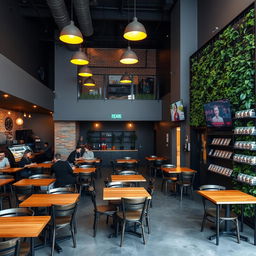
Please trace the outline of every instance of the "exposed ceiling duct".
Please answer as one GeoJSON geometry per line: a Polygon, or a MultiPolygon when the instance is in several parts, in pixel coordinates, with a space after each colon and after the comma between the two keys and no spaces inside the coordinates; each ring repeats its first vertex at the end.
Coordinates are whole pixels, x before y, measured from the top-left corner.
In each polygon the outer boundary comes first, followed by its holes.
{"type": "Polygon", "coordinates": [[[93,29],[91,16],[90,11],[90,4],[89,6],[90,1],[88,0],[74,0],[74,6],[77,18],[78,19],[79,27],[81,31],[84,36],[91,36],[93,33],[93,29]]]}

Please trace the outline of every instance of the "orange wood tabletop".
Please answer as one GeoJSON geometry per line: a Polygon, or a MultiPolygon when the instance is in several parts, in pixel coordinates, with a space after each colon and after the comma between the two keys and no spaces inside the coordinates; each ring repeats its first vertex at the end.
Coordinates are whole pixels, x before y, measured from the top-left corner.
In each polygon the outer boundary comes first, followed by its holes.
{"type": "Polygon", "coordinates": [[[38,237],[39,235],[50,220],[51,216],[19,216],[17,217],[0,217],[0,237],[38,237]]]}
{"type": "Polygon", "coordinates": [[[14,181],[14,179],[10,178],[12,179],[0,179],[0,186],[3,186],[14,181]]]}
{"type": "Polygon", "coordinates": [[[115,161],[118,163],[136,163],[139,161],[135,159],[116,159],[115,161]]]}
{"type": "Polygon", "coordinates": [[[215,204],[256,204],[256,197],[250,195],[238,190],[222,190],[220,191],[197,191],[197,193],[209,200],[215,204]]]}
{"type": "Polygon", "coordinates": [[[103,200],[119,200],[122,198],[137,198],[146,197],[150,199],[151,199],[151,197],[150,195],[144,187],[123,187],[121,188],[104,188],[103,191],[103,200]]]}
{"type": "Polygon", "coordinates": [[[111,175],[111,181],[126,182],[146,182],[146,179],[141,175],[111,175]]]}
{"type": "Polygon", "coordinates": [[[57,180],[55,179],[21,179],[23,180],[19,180],[19,181],[14,183],[13,185],[16,186],[30,186],[28,185],[37,186],[48,186],[57,180]]]}
{"type": "Polygon", "coordinates": [[[21,203],[18,205],[21,207],[49,207],[56,204],[57,205],[62,205],[75,203],[78,199],[80,195],[81,194],[75,193],[71,193],[73,194],[34,194],[32,195],[21,203]]]}
{"type": "Polygon", "coordinates": [[[149,161],[162,160],[166,160],[166,158],[164,157],[145,157],[145,159],[149,161]]]}
{"type": "Polygon", "coordinates": [[[19,171],[23,170],[23,168],[7,168],[5,169],[0,169],[0,173],[15,173],[19,171]]]}
{"type": "Polygon", "coordinates": [[[36,168],[51,168],[53,164],[52,162],[48,163],[39,163],[34,166],[36,168]]]}
{"type": "Polygon", "coordinates": [[[173,168],[162,168],[163,171],[169,173],[175,173],[188,172],[192,172],[196,173],[196,171],[186,167],[177,167],[173,168]]]}
{"type": "Polygon", "coordinates": [[[82,163],[100,163],[100,159],[94,158],[96,159],[80,159],[74,162],[77,164],[82,163]]]}
{"type": "Polygon", "coordinates": [[[75,174],[82,173],[92,173],[96,171],[96,168],[75,168],[73,171],[73,173],[77,173],[75,174]]]}

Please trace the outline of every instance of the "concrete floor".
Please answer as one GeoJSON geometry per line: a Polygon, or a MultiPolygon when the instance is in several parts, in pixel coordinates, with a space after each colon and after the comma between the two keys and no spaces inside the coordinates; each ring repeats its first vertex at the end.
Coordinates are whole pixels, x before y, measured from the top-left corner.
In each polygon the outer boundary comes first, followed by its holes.
{"type": "MultiPolygon", "coordinates": [[[[215,232],[210,229],[210,227],[208,223],[204,232],[200,232],[200,228],[203,212],[201,198],[195,194],[193,200],[185,196],[181,205],[179,199],[169,195],[164,195],[160,190],[161,178],[157,178],[156,190],[153,201],[153,208],[151,208],[151,235],[146,234],[146,245],[143,245],[142,239],[125,233],[124,243],[122,248],[119,247],[120,237],[108,238],[112,230],[106,223],[106,218],[102,216],[99,223],[97,237],[93,238],[93,232],[92,228],[93,224],[93,208],[89,195],[82,196],[78,210],[77,223],[78,223],[77,244],[77,248],[72,248],[72,244],[71,240],[64,241],[59,244],[64,249],[60,255],[81,255],[100,256],[117,255],[130,256],[134,255],[147,256],[155,255],[160,256],[177,256],[213,256],[217,255],[236,256],[249,256],[256,255],[256,247],[252,245],[253,237],[253,231],[245,225],[243,234],[250,238],[250,243],[242,241],[240,245],[236,242],[236,238],[228,237],[221,237],[219,246],[215,246],[215,240],[210,241],[206,238],[215,232]]],[[[102,188],[104,184],[103,180],[111,174],[110,169],[103,169],[103,178],[96,181],[97,193],[97,200],[98,204],[107,203],[102,201],[102,188]]],[[[50,248],[48,247],[36,251],[36,255],[50,255],[50,248]]],[[[55,255],[58,255],[56,251],[55,255]]]]}

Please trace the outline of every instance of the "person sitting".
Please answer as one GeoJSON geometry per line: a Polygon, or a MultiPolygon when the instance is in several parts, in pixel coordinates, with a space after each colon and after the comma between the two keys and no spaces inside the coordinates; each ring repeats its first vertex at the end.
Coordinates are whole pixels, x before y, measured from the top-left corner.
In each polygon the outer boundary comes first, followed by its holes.
{"type": "Polygon", "coordinates": [[[57,187],[61,187],[67,185],[72,185],[76,184],[76,177],[73,172],[73,170],[69,162],[61,160],[61,154],[57,153],[56,153],[54,157],[54,163],[51,168],[52,169],[52,173],[56,174],[55,175],[56,180],[54,186],[57,187]]]}
{"type": "Polygon", "coordinates": [[[0,152],[0,169],[10,168],[10,163],[7,157],[5,157],[5,153],[4,152],[0,152]]]}
{"type": "Polygon", "coordinates": [[[22,157],[18,164],[20,168],[21,167],[25,167],[24,168],[23,170],[19,172],[21,178],[25,178],[29,177],[32,173],[32,172],[31,168],[27,168],[29,167],[33,164],[31,160],[32,155],[32,151],[28,149],[27,148],[24,152],[22,157]]]}
{"type": "Polygon", "coordinates": [[[75,150],[71,152],[67,159],[68,162],[74,164],[76,160],[80,159],[82,157],[81,150],[81,146],[77,146],[75,150]]]}
{"type": "Polygon", "coordinates": [[[48,142],[46,142],[44,143],[43,152],[43,157],[42,155],[43,161],[51,161],[53,157],[53,155],[52,148],[50,147],[48,142]]]}
{"type": "Polygon", "coordinates": [[[89,160],[90,159],[94,159],[94,155],[93,150],[92,152],[89,145],[85,145],[84,150],[85,148],[85,151],[82,157],[84,159],[88,159],[89,160]]]}

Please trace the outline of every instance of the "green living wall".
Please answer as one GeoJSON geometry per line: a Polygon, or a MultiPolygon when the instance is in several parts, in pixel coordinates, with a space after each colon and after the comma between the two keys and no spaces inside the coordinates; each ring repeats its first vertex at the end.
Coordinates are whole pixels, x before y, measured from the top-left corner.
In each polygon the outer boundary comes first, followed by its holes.
{"type": "MultiPolygon", "coordinates": [[[[229,25],[225,28],[191,57],[191,73],[190,96],[190,122],[191,126],[196,127],[206,126],[203,107],[205,103],[223,99],[227,99],[231,102],[233,112],[244,109],[255,108],[255,24],[254,7],[248,9],[240,15],[229,25]]],[[[235,180],[238,173],[243,173],[256,176],[256,167],[250,165],[235,163],[234,161],[232,178],[234,179],[234,187],[245,192],[256,196],[256,186],[250,186],[246,184],[236,182],[235,180]]],[[[247,122],[236,120],[233,127],[246,126],[255,126],[256,122],[249,121],[247,122]]],[[[255,141],[255,136],[236,136],[235,140],[251,141],[255,141]]],[[[245,216],[251,216],[253,212],[251,206],[247,205],[245,208],[245,216]]],[[[255,155],[256,153],[251,151],[235,151],[245,155],[255,155]]],[[[237,206],[236,210],[239,214],[240,209],[237,206]]]]}

